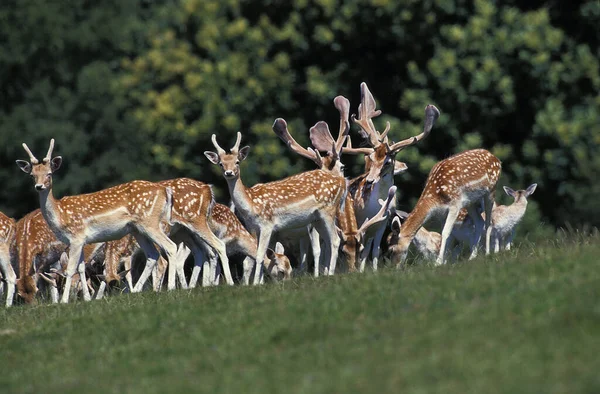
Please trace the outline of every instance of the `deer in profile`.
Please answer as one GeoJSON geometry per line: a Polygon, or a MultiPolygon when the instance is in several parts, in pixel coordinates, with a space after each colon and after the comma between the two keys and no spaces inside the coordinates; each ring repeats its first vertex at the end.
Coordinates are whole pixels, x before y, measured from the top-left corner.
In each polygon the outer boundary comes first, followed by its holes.
{"type": "Polygon", "coordinates": [[[495,194],[496,184],[501,172],[501,161],[488,151],[483,149],[475,149],[460,153],[438,162],[430,172],[423,191],[413,210],[408,216],[400,231],[398,243],[398,254],[397,265],[404,261],[409,246],[424,223],[429,219],[438,215],[447,215],[443,228],[439,253],[435,263],[442,265],[445,261],[446,245],[461,209],[466,208],[469,214],[475,221],[474,226],[478,243],[485,226],[486,230],[486,253],[489,253],[491,232],[490,220],[495,194]],[[485,224],[477,210],[477,206],[483,199],[485,214],[485,224]]]}
{"type": "Polygon", "coordinates": [[[73,274],[78,270],[81,280],[84,300],[90,300],[91,296],[86,285],[85,266],[81,263],[83,259],[83,246],[89,243],[102,242],[118,239],[129,233],[133,234],[147,256],[147,263],[143,273],[133,291],[141,291],[143,285],[149,276],[160,255],[154,245],[158,246],[166,255],[171,264],[178,258],[179,249],[161,229],[161,221],[170,222],[172,202],[172,190],[151,182],[141,181],[133,181],[93,193],[64,197],[58,201],[52,194],[52,176],[60,167],[63,159],[59,156],[52,158],[54,139],[52,139],[46,156],[40,161],[34,156],[25,143],[23,146],[31,161],[17,160],[17,164],[22,171],[32,176],[36,190],[39,194],[41,213],[58,239],[70,247],[64,290],[61,299],[62,304],[68,302],[73,274]]]}
{"type": "Polygon", "coordinates": [[[236,142],[229,154],[217,144],[216,135],[212,134],[212,142],[218,153],[206,151],[205,156],[213,163],[220,166],[227,182],[231,198],[237,212],[241,216],[249,231],[258,237],[258,244],[255,261],[256,265],[254,283],[260,283],[265,255],[273,234],[290,229],[302,229],[312,224],[324,240],[329,264],[326,268],[328,274],[332,275],[335,271],[339,242],[335,226],[335,215],[345,195],[345,183],[344,179],[319,169],[302,173],[277,181],[256,185],[249,188],[244,185],[240,176],[240,163],[247,158],[249,147],[239,148],[242,133],[238,132],[236,142]]]}
{"type": "MultiPolygon", "coordinates": [[[[423,132],[415,136],[393,143],[388,138],[390,127],[389,121],[381,134],[376,128],[372,119],[380,115],[381,111],[376,109],[376,102],[364,81],[361,85],[361,102],[358,109],[358,117],[353,114],[351,118],[354,123],[360,126],[362,136],[366,138],[370,147],[354,148],[346,146],[341,150],[345,154],[361,154],[365,156],[365,173],[350,181],[348,187],[348,193],[353,199],[357,223],[362,223],[369,217],[373,217],[379,209],[378,200],[384,198],[389,189],[394,183],[393,176],[404,172],[407,168],[406,164],[396,160],[396,155],[402,150],[419,142],[429,135],[439,115],[439,111],[434,105],[428,105],[425,110],[425,123],[423,132]]],[[[373,270],[377,270],[380,248],[386,223],[381,223],[370,231],[373,235],[364,240],[364,249],[362,253],[360,265],[362,270],[369,255],[372,259],[373,270]]],[[[320,151],[330,150],[330,141],[320,138],[316,133],[311,139],[313,146],[320,151]]],[[[393,212],[396,204],[394,200],[390,208],[393,212]]]]}

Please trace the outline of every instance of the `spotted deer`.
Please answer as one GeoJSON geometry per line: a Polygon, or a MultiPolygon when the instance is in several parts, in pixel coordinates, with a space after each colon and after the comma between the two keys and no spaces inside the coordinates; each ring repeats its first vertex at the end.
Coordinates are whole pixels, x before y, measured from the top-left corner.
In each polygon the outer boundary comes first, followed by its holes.
{"type": "Polygon", "coordinates": [[[477,206],[483,198],[486,215],[485,225],[487,229],[486,240],[486,252],[489,253],[490,231],[490,217],[495,195],[496,184],[501,172],[501,161],[488,151],[483,149],[475,149],[460,153],[438,162],[430,172],[423,191],[414,208],[407,218],[401,229],[398,245],[398,265],[405,260],[407,251],[410,244],[423,224],[433,216],[447,214],[443,229],[439,254],[436,260],[436,264],[443,264],[445,260],[446,244],[461,209],[466,208],[472,217],[480,219],[476,221],[476,232],[480,238],[484,226],[483,221],[477,213],[477,206]]]}
{"type": "MultiPolygon", "coordinates": [[[[140,291],[160,255],[156,249],[155,244],[164,252],[171,263],[176,261],[179,251],[177,247],[161,229],[161,222],[170,220],[172,201],[172,190],[151,182],[141,181],[133,181],[93,193],[64,197],[59,200],[55,199],[52,192],[52,176],[60,167],[63,159],[59,156],[52,158],[54,139],[52,139],[47,154],[40,163],[24,142],[23,147],[29,156],[30,161],[16,160],[22,171],[32,176],[40,200],[41,212],[58,239],[70,247],[69,259],[66,275],[65,288],[61,298],[62,303],[68,303],[73,274],[78,270],[82,283],[84,301],[91,300],[90,294],[85,283],[85,265],[81,264],[83,256],[83,246],[89,243],[102,242],[118,239],[129,233],[133,234],[147,256],[147,264],[141,277],[133,291],[140,291]]],[[[170,265],[169,270],[175,270],[170,265]]]]}
{"type": "Polygon", "coordinates": [[[242,182],[240,176],[240,162],[246,159],[249,149],[249,145],[239,149],[242,134],[238,131],[236,143],[228,154],[217,144],[216,135],[212,134],[212,141],[218,153],[206,151],[205,156],[213,163],[220,166],[228,185],[229,191],[237,213],[241,216],[251,233],[258,234],[258,244],[256,258],[255,283],[259,282],[262,275],[262,267],[266,251],[271,239],[272,234],[283,230],[305,228],[310,224],[314,226],[324,240],[329,264],[326,268],[327,274],[333,275],[337,259],[339,240],[335,226],[335,215],[344,197],[346,188],[344,179],[329,172],[318,169],[291,176],[282,180],[261,184],[248,188],[242,182]]]}
{"type": "MultiPolygon", "coordinates": [[[[340,114],[340,125],[337,140],[333,139],[327,123],[320,121],[310,128],[310,136],[319,140],[321,146],[329,144],[330,148],[323,158],[319,153],[311,148],[303,148],[291,135],[284,119],[280,118],[276,119],[273,125],[273,129],[276,134],[294,152],[313,161],[320,169],[331,172],[335,175],[344,178],[344,166],[340,159],[344,143],[348,135],[350,127],[348,120],[349,119],[350,103],[344,96],[337,96],[333,101],[340,114]]],[[[359,235],[354,208],[354,203],[351,195],[347,193],[343,204],[338,209],[336,216],[340,241],[341,251],[345,259],[348,271],[352,272],[356,270],[360,253],[364,247],[359,235]]],[[[315,275],[318,275],[318,261],[315,261],[315,275]]],[[[316,237],[312,236],[311,241],[316,237]]],[[[302,263],[305,260],[301,258],[302,263]]]]}
{"type": "MultiPolygon", "coordinates": [[[[248,285],[252,276],[252,272],[255,266],[254,260],[257,253],[257,241],[255,237],[249,233],[232,211],[226,206],[215,202],[209,222],[211,229],[219,239],[225,243],[228,256],[238,253],[245,256],[243,264],[243,283],[248,285]]],[[[291,279],[292,269],[289,259],[285,255],[283,246],[278,242],[275,249],[268,248],[263,263],[263,268],[271,278],[278,279],[291,279]]],[[[194,287],[198,279],[201,267],[203,270],[203,286],[216,284],[218,276],[217,262],[215,256],[211,256],[210,265],[199,266],[197,263],[194,267],[190,281],[190,287],[194,287]]]]}
{"type": "Polygon", "coordinates": [[[11,248],[15,237],[16,227],[16,223],[14,219],[8,217],[1,212],[0,213],[0,272],[2,275],[2,279],[6,286],[6,300],[5,305],[9,308],[12,304],[15,290],[16,280],[16,275],[11,264],[11,248]]]}
{"type": "Polygon", "coordinates": [[[510,206],[502,205],[497,205],[492,209],[491,226],[491,236],[493,243],[494,252],[498,252],[501,248],[506,250],[510,250],[516,227],[525,214],[528,202],[528,197],[534,193],[537,187],[536,182],[524,190],[514,190],[509,187],[505,186],[503,188],[506,194],[514,198],[514,202],[510,206]]]}
{"type": "MultiPolygon", "coordinates": [[[[365,173],[350,181],[348,187],[348,194],[353,198],[357,224],[365,221],[367,217],[372,217],[379,209],[378,200],[384,198],[390,186],[394,184],[393,176],[405,171],[407,167],[405,163],[396,160],[396,155],[406,147],[414,145],[429,135],[439,115],[439,111],[434,105],[428,105],[425,109],[425,123],[423,132],[415,136],[394,143],[389,140],[388,135],[390,128],[389,121],[382,133],[377,130],[372,119],[380,115],[381,111],[376,109],[376,102],[364,81],[361,85],[361,102],[358,109],[358,116],[353,114],[350,119],[361,128],[361,135],[366,138],[370,147],[354,148],[346,145],[341,152],[349,154],[361,154],[365,156],[365,173]]],[[[366,259],[371,255],[373,269],[377,271],[381,243],[385,229],[387,223],[380,223],[373,231],[373,235],[364,240],[365,245],[361,258],[361,267],[365,266],[366,259]]],[[[329,143],[326,139],[314,138],[310,137],[315,148],[320,151],[329,150],[329,143]]],[[[393,211],[396,205],[395,200],[390,206],[393,211]]]]}
{"type": "MultiPolygon", "coordinates": [[[[57,281],[57,275],[54,271],[63,253],[68,250],[67,245],[57,239],[55,235],[44,218],[40,209],[36,209],[17,221],[15,232],[15,252],[18,271],[17,288],[17,294],[25,303],[29,304],[33,302],[38,292],[40,281],[50,286],[50,293],[52,302],[58,302],[57,281]]],[[[91,256],[100,245],[96,243],[84,246],[84,256],[91,256]]]]}

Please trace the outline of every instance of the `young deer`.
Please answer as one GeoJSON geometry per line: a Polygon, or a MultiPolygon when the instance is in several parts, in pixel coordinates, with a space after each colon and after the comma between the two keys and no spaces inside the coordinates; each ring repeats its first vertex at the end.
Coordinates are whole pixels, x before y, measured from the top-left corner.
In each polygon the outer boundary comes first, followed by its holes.
{"type": "Polygon", "coordinates": [[[9,308],[12,304],[15,290],[16,280],[16,275],[11,264],[11,248],[15,237],[16,225],[15,220],[6,216],[0,212],[0,272],[2,276],[2,280],[6,283],[6,296],[7,296],[5,305],[9,308]]]}
{"type": "Polygon", "coordinates": [[[338,251],[339,241],[335,227],[335,216],[345,193],[345,183],[344,179],[322,170],[309,171],[277,181],[256,185],[248,189],[240,179],[240,163],[248,156],[249,146],[239,148],[242,133],[238,132],[236,142],[229,155],[217,144],[216,135],[212,134],[212,141],[218,153],[206,151],[205,155],[213,163],[221,167],[228,186],[231,197],[236,209],[251,232],[258,235],[258,246],[256,256],[256,267],[254,283],[260,282],[265,254],[273,233],[288,229],[304,228],[312,224],[324,239],[329,259],[328,274],[334,274],[338,251]]]}
{"type": "Polygon", "coordinates": [[[178,257],[179,251],[177,247],[161,229],[161,221],[169,222],[172,203],[172,190],[151,182],[141,181],[133,181],[93,193],[65,197],[59,200],[55,199],[52,192],[52,176],[60,167],[63,159],[59,156],[51,158],[55,140],[52,138],[47,154],[40,163],[26,145],[22,144],[31,161],[17,160],[18,166],[26,173],[32,176],[39,195],[42,214],[57,238],[70,247],[69,260],[66,275],[65,289],[60,302],[68,303],[72,279],[75,271],[79,271],[82,283],[83,295],[86,301],[92,299],[85,283],[85,265],[81,264],[83,256],[83,246],[88,243],[103,242],[121,238],[127,234],[132,233],[146,254],[148,260],[144,272],[133,290],[140,291],[160,255],[153,244],[157,244],[172,264],[178,257]]]}
{"type": "Polygon", "coordinates": [[[494,248],[494,252],[498,252],[501,248],[506,250],[510,250],[512,241],[513,240],[517,224],[521,221],[526,211],[529,196],[535,192],[537,185],[534,183],[525,190],[520,190],[516,191],[506,186],[503,187],[506,194],[514,198],[514,203],[508,206],[504,205],[498,205],[493,208],[492,212],[491,227],[492,237],[494,248]]]}
{"type": "MultiPolygon", "coordinates": [[[[244,270],[243,279],[244,284],[249,285],[252,271],[255,266],[254,260],[257,253],[257,239],[249,233],[231,210],[226,206],[215,202],[209,222],[211,229],[219,239],[225,243],[228,255],[239,253],[245,256],[243,266],[244,270]]],[[[272,249],[268,248],[263,263],[263,268],[273,279],[291,279],[292,268],[288,258],[285,256],[283,246],[277,242],[276,249],[272,249]]],[[[204,263],[204,266],[196,264],[193,270],[190,282],[190,287],[194,287],[197,281],[201,267],[203,270],[203,286],[215,284],[218,279],[218,273],[216,256],[211,256],[210,261],[210,266],[204,263]]]]}
{"type": "MultiPolygon", "coordinates": [[[[394,183],[393,176],[403,172],[407,169],[407,165],[396,160],[396,155],[403,149],[417,143],[429,135],[435,122],[439,116],[439,111],[434,105],[428,105],[425,110],[425,123],[423,132],[416,136],[394,143],[389,140],[387,135],[390,130],[389,121],[383,133],[379,133],[373,123],[372,119],[380,115],[381,111],[376,109],[376,102],[364,81],[361,85],[361,103],[359,107],[359,117],[352,115],[352,120],[361,127],[363,137],[367,138],[371,147],[360,148],[344,147],[342,153],[365,155],[365,173],[350,181],[348,188],[348,193],[353,199],[357,223],[363,223],[367,217],[372,217],[379,209],[378,199],[383,199],[389,188],[394,183]]],[[[381,243],[385,229],[387,223],[380,223],[376,228],[372,229],[374,235],[365,239],[365,246],[361,259],[361,266],[363,266],[370,253],[372,257],[373,270],[377,269],[381,243]]],[[[311,134],[311,140],[315,148],[320,151],[326,151],[330,149],[330,144],[326,139],[314,138],[311,134]]],[[[395,200],[390,207],[395,210],[395,200]]]]}
{"type": "MultiPolygon", "coordinates": [[[[343,146],[349,132],[350,126],[348,121],[350,104],[344,96],[337,96],[334,100],[334,104],[340,113],[340,125],[337,139],[334,140],[326,122],[321,121],[310,128],[311,139],[317,139],[320,146],[329,144],[330,148],[324,158],[318,152],[310,148],[304,148],[296,142],[289,132],[285,120],[280,118],[276,119],[273,125],[273,130],[286,144],[292,151],[315,162],[320,169],[331,172],[335,175],[344,178],[344,166],[340,160],[343,146]]],[[[365,248],[360,240],[352,196],[347,193],[344,202],[337,212],[336,217],[338,225],[338,232],[341,242],[341,251],[344,256],[349,272],[355,271],[361,251],[365,248]]],[[[315,277],[318,273],[318,261],[315,261],[315,277]]],[[[311,241],[316,237],[312,236],[311,241]]],[[[301,258],[302,263],[305,260],[301,258]]]]}
{"type": "Polygon", "coordinates": [[[401,229],[398,244],[398,264],[404,261],[409,245],[423,224],[430,218],[436,215],[447,213],[442,233],[441,245],[436,263],[443,264],[445,260],[446,244],[461,209],[466,207],[470,216],[477,219],[475,225],[476,233],[480,238],[483,228],[483,222],[477,212],[476,206],[483,198],[486,215],[485,226],[488,230],[486,236],[486,252],[489,253],[490,237],[491,233],[490,220],[496,185],[501,171],[501,162],[487,150],[481,149],[474,149],[452,156],[437,163],[431,170],[421,195],[415,207],[409,215],[401,229]]]}

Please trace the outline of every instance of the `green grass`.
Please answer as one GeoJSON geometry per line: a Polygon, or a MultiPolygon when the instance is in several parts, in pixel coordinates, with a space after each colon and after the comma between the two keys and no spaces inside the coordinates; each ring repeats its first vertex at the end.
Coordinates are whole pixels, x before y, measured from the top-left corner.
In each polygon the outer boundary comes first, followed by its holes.
{"type": "Polygon", "coordinates": [[[341,275],[331,278],[302,278],[286,283],[255,287],[217,288],[117,296],[89,303],[19,307],[0,311],[0,386],[3,392],[184,392],[246,392],[315,393],[325,392],[496,393],[600,393],[600,236],[552,242],[544,246],[526,245],[515,251],[440,268],[418,266],[399,271],[388,269],[375,273],[341,275]]]}

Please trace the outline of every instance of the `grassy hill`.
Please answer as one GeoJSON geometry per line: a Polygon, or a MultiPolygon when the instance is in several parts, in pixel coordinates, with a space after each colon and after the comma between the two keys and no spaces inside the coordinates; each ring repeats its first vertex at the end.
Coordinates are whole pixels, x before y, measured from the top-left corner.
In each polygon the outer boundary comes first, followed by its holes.
{"type": "Polygon", "coordinates": [[[497,393],[585,393],[600,392],[600,236],[594,236],[549,242],[543,246],[525,245],[512,252],[444,267],[415,266],[399,271],[387,268],[375,274],[349,274],[328,278],[299,278],[287,283],[255,287],[217,288],[117,296],[98,301],[65,305],[41,305],[0,310],[0,386],[3,392],[163,392],[318,393],[322,392],[497,393]]]}

